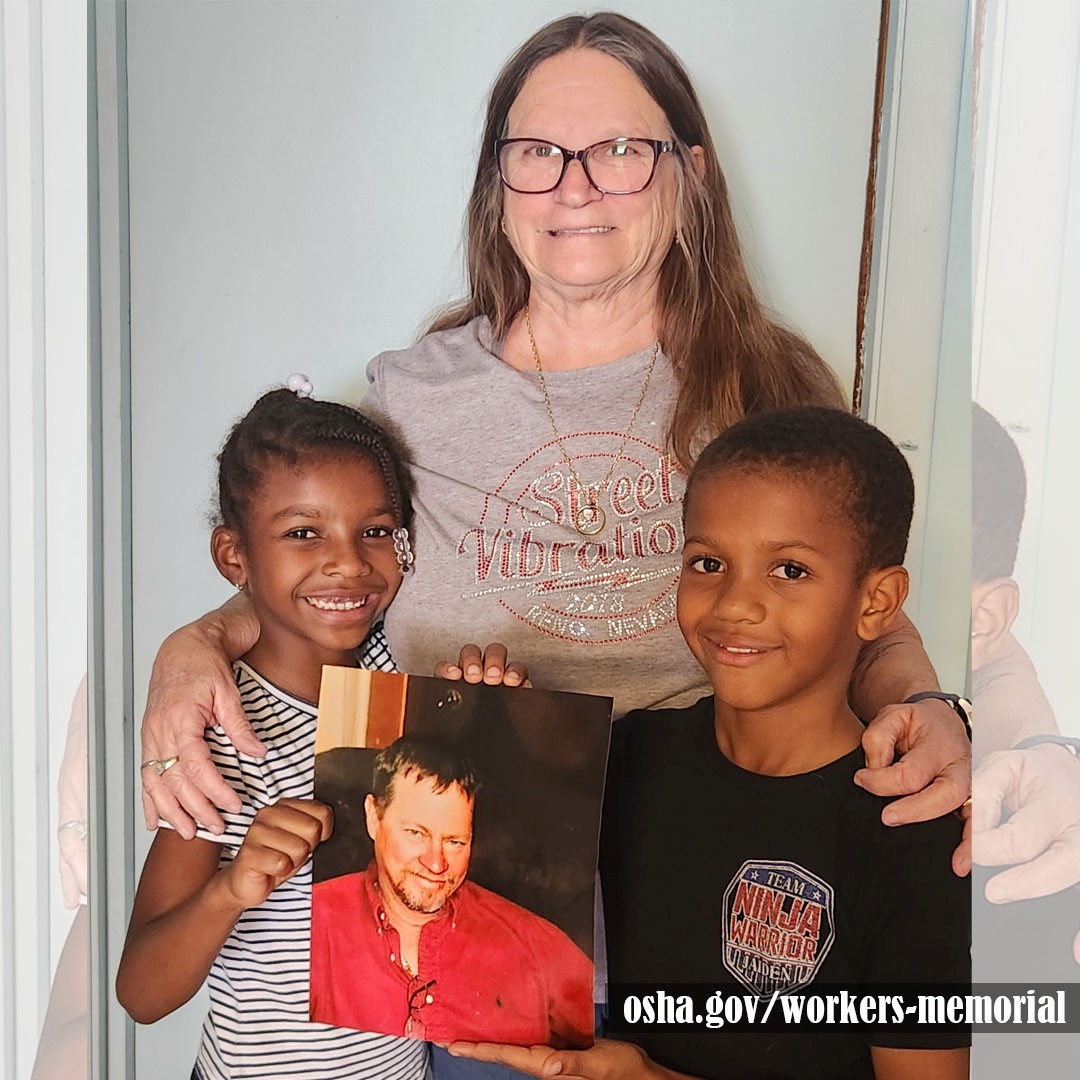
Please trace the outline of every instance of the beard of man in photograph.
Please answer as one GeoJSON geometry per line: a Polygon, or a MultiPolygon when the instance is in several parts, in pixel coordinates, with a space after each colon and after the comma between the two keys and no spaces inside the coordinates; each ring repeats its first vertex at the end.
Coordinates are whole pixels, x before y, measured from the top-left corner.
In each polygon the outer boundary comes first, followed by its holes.
{"type": "Polygon", "coordinates": [[[365,819],[375,855],[366,870],[317,883],[313,890],[310,1014],[313,1021],[443,1042],[460,1039],[582,1047],[591,1046],[593,1033],[592,962],[562,930],[536,914],[467,880],[473,839],[473,818],[479,783],[470,762],[447,742],[404,736],[376,755],[371,793],[365,799],[365,819]]]}

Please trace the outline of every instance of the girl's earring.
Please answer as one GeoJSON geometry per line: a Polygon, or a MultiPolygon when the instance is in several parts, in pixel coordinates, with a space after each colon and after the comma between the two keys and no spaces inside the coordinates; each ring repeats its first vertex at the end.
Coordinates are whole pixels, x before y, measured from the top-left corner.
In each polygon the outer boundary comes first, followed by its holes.
{"type": "Polygon", "coordinates": [[[398,527],[393,530],[392,535],[396,557],[400,570],[403,575],[411,571],[414,561],[414,555],[411,549],[408,529],[404,527],[398,527]]]}
{"type": "Polygon", "coordinates": [[[233,583],[235,587],[238,591],[242,592],[246,590],[247,585],[246,581],[238,581],[233,583]]]}

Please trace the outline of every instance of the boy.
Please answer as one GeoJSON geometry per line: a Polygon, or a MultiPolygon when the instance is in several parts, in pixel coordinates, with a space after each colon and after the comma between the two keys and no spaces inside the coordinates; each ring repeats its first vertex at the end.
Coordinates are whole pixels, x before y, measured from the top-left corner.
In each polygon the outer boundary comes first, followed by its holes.
{"type": "MultiPolygon", "coordinates": [[[[601,858],[612,983],[705,984],[728,993],[770,996],[830,984],[874,984],[899,990],[911,983],[969,982],[969,886],[949,869],[961,825],[954,817],[890,830],[879,821],[884,800],[857,788],[851,777],[862,765],[862,725],[848,706],[847,691],[860,646],[888,631],[908,592],[903,562],[913,503],[912,476],[900,451],[877,429],[836,409],[800,408],[762,414],[735,425],[706,448],[692,472],[684,502],[685,548],[678,597],[678,621],[691,650],[708,674],[715,694],[688,709],[632,713],[614,729],[601,858]]],[[[658,1034],[641,1027],[628,1036],[650,1055],[641,1076],[671,1075],[665,1068],[697,1077],[798,1077],[959,1078],[967,1076],[966,1036],[873,1032],[768,1034],[709,1032],[658,1034]]]]}

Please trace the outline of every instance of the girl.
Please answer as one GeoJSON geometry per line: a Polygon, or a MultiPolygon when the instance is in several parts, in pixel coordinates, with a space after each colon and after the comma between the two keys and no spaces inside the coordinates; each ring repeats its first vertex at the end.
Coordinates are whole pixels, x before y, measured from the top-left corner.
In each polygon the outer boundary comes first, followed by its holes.
{"type": "MultiPolygon", "coordinates": [[[[219,457],[218,523],[210,544],[218,572],[248,595],[262,625],[258,641],[233,667],[246,714],[269,751],[263,760],[238,753],[219,728],[206,731],[214,759],[244,801],[240,813],[226,814],[223,834],[201,828],[190,842],[168,829],[159,829],[144,865],[117,978],[117,996],[134,1020],[150,1024],[187,1002],[209,975],[211,1003],[192,1080],[252,1077],[417,1080],[427,1073],[428,1045],[308,1022],[311,852],[332,830],[331,810],[312,799],[317,697],[324,663],[394,670],[378,623],[413,562],[408,536],[411,512],[407,473],[387,433],[352,408],[311,398],[307,378],[293,375],[287,388],[266,393],[233,429],[219,457]]],[[[177,760],[144,762],[162,775],[177,760]]]]}

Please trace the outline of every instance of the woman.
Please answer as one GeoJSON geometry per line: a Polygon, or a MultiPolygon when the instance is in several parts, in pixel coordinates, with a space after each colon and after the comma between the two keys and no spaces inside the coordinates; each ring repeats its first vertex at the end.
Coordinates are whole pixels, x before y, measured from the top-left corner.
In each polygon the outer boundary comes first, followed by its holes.
{"type": "MultiPolygon", "coordinates": [[[[809,344],[770,320],[753,293],[740,253],[725,184],[699,102],[676,56],[648,30],[618,14],[563,18],[541,29],[510,59],[493,86],[468,215],[469,298],[439,318],[415,347],[374,359],[364,409],[397,429],[412,457],[416,487],[415,571],[386,622],[391,647],[401,669],[425,673],[467,633],[504,641],[538,686],[615,695],[617,715],[633,708],[692,703],[708,689],[673,620],[685,470],[710,436],[749,412],[797,403],[844,404],[837,380],[809,344]]],[[[245,751],[260,753],[236,702],[227,658],[244,652],[259,631],[241,597],[168,638],[155,663],[143,732],[143,759],[181,758],[162,776],[143,770],[148,821],[162,816],[191,836],[191,819],[217,822],[212,802],[228,807],[236,798],[210,766],[200,734],[213,716],[245,751]]],[[[939,777],[932,790],[888,808],[891,822],[936,816],[957,807],[968,793],[968,747],[962,724],[942,700],[885,708],[938,685],[913,626],[909,623],[863,656],[851,690],[855,709],[872,724],[865,737],[869,764],[888,766],[895,746],[911,751],[899,767],[859,775],[879,794],[910,793],[939,777]]],[[[476,653],[464,666],[466,679],[497,681],[505,658],[476,653]]]]}

